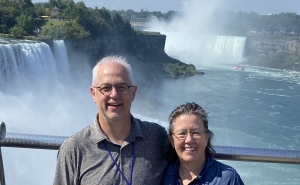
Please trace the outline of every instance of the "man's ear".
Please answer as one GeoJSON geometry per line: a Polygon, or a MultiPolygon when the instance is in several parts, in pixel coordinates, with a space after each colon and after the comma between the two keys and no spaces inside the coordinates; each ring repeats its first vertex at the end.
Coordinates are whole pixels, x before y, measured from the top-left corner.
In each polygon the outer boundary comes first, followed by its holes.
{"type": "Polygon", "coordinates": [[[168,135],[168,137],[173,148],[175,148],[174,145],[174,141],[172,137],[173,136],[168,135]]]}
{"type": "Polygon", "coordinates": [[[90,90],[90,92],[92,96],[94,102],[96,102],[96,96],[95,87],[94,89],[91,85],[90,90]]]}
{"type": "Polygon", "coordinates": [[[135,98],[137,90],[137,86],[133,86],[135,87],[132,87],[132,102],[135,98]]]}

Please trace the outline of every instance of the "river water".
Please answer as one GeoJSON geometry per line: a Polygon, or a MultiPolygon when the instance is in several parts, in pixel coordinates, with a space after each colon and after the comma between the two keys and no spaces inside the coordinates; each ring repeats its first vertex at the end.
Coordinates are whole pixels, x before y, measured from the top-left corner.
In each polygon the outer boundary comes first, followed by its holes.
{"type": "MultiPolygon", "coordinates": [[[[229,65],[219,65],[218,67],[201,69],[206,74],[202,76],[195,76],[187,78],[173,79],[167,79],[154,85],[149,95],[160,100],[163,106],[157,108],[157,114],[160,119],[162,125],[167,126],[166,120],[171,111],[177,106],[186,102],[196,102],[203,106],[205,110],[209,112],[209,127],[215,134],[214,144],[217,145],[280,149],[291,149],[300,150],[300,73],[259,68],[247,66],[245,71],[233,71],[229,65]]],[[[237,162],[221,161],[236,168],[239,173],[246,184],[261,185],[286,184],[293,185],[300,184],[300,165],[275,164],[246,162],[237,162]]]]}
{"type": "MultiPolygon", "coordinates": [[[[245,66],[246,70],[242,71],[232,70],[233,64],[219,64],[203,67],[199,64],[194,63],[205,75],[194,76],[186,78],[169,78],[149,84],[150,90],[144,94],[139,94],[140,98],[133,103],[133,115],[144,120],[153,121],[167,127],[167,117],[174,108],[184,103],[193,101],[201,105],[209,114],[209,127],[215,134],[214,145],[300,150],[300,74],[296,72],[269,69],[245,66]],[[153,112],[143,112],[140,106],[143,96],[158,102],[153,112]]],[[[52,56],[49,46],[39,43],[22,43],[18,45],[0,44],[0,120],[5,122],[9,133],[43,134],[68,136],[80,130],[92,121],[97,111],[89,93],[89,87],[91,80],[91,69],[84,66],[79,71],[68,73],[69,66],[63,41],[55,41],[56,50],[52,56]]],[[[56,157],[56,151],[9,148],[2,148],[3,157],[7,184],[52,184],[54,176],[56,157]]],[[[271,185],[278,184],[293,185],[300,184],[300,165],[221,161],[234,167],[239,173],[246,184],[255,185],[271,185]]]]}

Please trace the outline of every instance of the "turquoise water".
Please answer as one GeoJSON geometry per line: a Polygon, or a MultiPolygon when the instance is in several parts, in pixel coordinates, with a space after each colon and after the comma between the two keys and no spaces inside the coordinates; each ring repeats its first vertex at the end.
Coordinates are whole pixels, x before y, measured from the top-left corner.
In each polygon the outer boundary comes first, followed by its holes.
{"type": "MultiPolygon", "coordinates": [[[[209,126],[215,134],[214,145],[250,147],[280,149],[291,149],[300,150],[300,73],[277,70],[258,68],[247,66],[245,71],[235,71],[231,69],[232,66],[223,66],[221,65],[216,68],[201,69],[206,75],[186,78],[174,79],[167,79],[152,85],[154,86],[148,95],[159,100],[163,106],[157,108],[156,113],[164,126],[168,126],[166,120],[169,113],[177,106],[184,103],[193,101],[203,106],[205,110],[209,112],[209,126]]],[[[287,184],[292,185],[300,184],[300,165],[275,164],[265,163],[242,162],[222,161],[237,169],[245,183],[258,185],[287,184]]]]}
{"type": "MultiPolygon", "coordinates": [[[[136,71],[134,75],[138,86],[151,86],[150,90],[146,92],[138,88],[138,99],[134,101],[132,110],[134,115],[144,120],[153,121],[167,127],[167,117],[174,108],[184,103],[194,101],[204,107],[209,113],[209,127],[215,134],[214,144],[216,145],[300,150],[300,73],[294,72],[266,69],[247,66],[245,71],[236,71],[232,70],[233,65],[226,64],[199,69],[206,75],[175,79],[171,78],[156,81],[152,84],[144,84],[136,71]],[[154,103],[151,108],[140,107],[154,103]]],[[[89,91],[91,80],[91,68],[83,65],[76,71],[69,72],[69,66],[63,41],[54,41],[57,53],[53,54],[47,44],[39,43],[30,44],[26,43],[0,45],[0,120],[5,122],[9,133],[43,134],[68,136],[82,129],[94,119],[97,109],[91,98],[89,91]]],[[[27,184],[36,185],[53,183],[57,151],[10,148],[3,147],[2,150],[7,184],[27,184]]],[[[237,169],[245,183],[251,185],[300,185],[300,165],[222,161],[237,169]]]]}

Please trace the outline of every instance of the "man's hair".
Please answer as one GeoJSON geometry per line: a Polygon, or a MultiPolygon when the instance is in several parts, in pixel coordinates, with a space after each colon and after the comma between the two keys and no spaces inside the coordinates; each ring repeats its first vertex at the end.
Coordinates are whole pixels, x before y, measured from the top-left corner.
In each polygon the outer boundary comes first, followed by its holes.
{"type": "Polygon", "coordinates": [[[118,64],[122,66],[127,70],[128,74],[129,74],[130,80],[132,84],[127,84],[130,85],[134,85],[134,82],[132,73],[132,69],[130,65],[127,61],[125,57],[113,55],[111,56],[107,56],[103,58],[97,63],[93,69],[92,85],[96,85],[98,73],[99,66],[100,67],[105,64],[118,64]]]}
{"type": "MultiPolygon", "coordinates": [[[[201,117],[204,124],[204,128],[205,128],[207,132],[205,133],[209,136],[208,140],[207,145],[205,149],[205,153],[206,157],[212,157],[212,156],[215,152],[211,144],[214,137],[214,135],[212,131],[208,129],[208,115],[204,109],[199,105],[193,102],[192,103],[188,103],[181,105],[173,110],[169,116],[169,124],[170,122],[169,129],[169,136],[171,137],[173,132],[175,119],[182,115],[194,115],[199,116],[201,117]]],[[[175,161],[173,160],[177,159],[177,155],[175,149],[172,147],[170,141],[167,145],[168,151],[167,157],[168,157],[170,161],[175,161]]]]}

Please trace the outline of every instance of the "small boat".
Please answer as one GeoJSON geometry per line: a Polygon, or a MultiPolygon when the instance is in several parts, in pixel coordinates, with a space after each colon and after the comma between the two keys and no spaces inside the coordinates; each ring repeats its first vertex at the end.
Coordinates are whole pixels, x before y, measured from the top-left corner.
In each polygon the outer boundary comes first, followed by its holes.
{"type": "Polygon", "coordinates": [[[233,70],[245,70],[245,68],[241,66],[235,66],[234,65],[233,70]]]}

